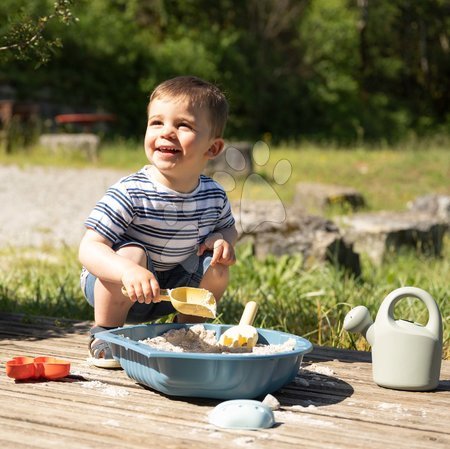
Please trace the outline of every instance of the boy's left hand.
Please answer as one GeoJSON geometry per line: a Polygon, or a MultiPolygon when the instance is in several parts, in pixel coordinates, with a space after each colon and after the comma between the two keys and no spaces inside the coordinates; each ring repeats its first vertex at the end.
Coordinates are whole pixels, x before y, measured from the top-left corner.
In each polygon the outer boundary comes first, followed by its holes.
{"type": "Polygon", "coordinates": [[[211,236],[206,239],[204,243],[200,244],[197,254],[199,257],[203,254],[205,250],[213,250],[213,255],[211,263],[211,267],[218,263],[229,266],[234,264],[236,260],[234,248],[231,244],[222,238],[213,236],[211,236]]]}

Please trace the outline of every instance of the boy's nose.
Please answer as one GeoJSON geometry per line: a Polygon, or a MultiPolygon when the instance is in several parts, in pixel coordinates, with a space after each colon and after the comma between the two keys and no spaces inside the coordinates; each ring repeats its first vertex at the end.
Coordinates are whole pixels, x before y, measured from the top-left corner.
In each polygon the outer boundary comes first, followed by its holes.
{"type": "Polygon", "coordinates": [[[160,136],[163,137],[173,137],[175,134],[175,129],[173,125],[169,124],[165,124],[161,129],[160,132],[160,136]]]}

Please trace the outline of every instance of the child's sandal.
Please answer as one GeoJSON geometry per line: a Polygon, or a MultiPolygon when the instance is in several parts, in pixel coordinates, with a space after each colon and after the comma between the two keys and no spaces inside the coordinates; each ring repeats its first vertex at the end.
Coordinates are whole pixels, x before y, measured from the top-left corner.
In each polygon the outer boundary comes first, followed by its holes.
{"type": "Polygon", "coordinates": [[[89,343],[89,353],[90,357],[89,362],[95,366],[102,368],[120,368],[121,366],[119,362],[113,357],[111,349],[108,343],[102,340],[96,338],[95,335],[91,335],[89,343]]]}

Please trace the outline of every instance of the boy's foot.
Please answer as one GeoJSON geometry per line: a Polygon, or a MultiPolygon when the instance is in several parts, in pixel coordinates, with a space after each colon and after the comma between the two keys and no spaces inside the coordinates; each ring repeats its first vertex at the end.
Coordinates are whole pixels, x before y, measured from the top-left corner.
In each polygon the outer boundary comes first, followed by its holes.
{"type": "Polygon", "coordinates": [[[102,340],[95,338],[95,335],[91,335],[89,343],[89,353],[90,357],[89,362],[95,366],[102,368],[120,368],[121,366],[119,362],[113,357],[111,349],[108,343],[102,340]]]}

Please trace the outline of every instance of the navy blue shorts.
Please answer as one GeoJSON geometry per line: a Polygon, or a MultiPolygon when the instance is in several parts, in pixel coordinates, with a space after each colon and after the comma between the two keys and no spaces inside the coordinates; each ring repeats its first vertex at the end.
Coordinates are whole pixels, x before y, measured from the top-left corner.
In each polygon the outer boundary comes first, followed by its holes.
{"type": "MultiPolygon", "coordinates": [[[[147,254],[147,267],[155,276],[159,283],[161,289],[171,289],[183,286],[198,287],[211,263],[212,257],[212,252],[206,252],[201,256],[193,254],[182,263],[170,270],[164,271],[156,271],[151,260],[148,253],[142,245],[135,243],[130,243],[126,245],[141,246],[147,254]]],[[[174,313],[175,310],[170,302],[166,301],[148,304],[135,302],[129,311],[126,320],[129,323],[141,323],[154,320],[167,315],[174,313]]],[[[81,276],[81,287],[85,297],[89,304],[94,307],[94,287],[97,277],[84,269],[81,276]]]]}

